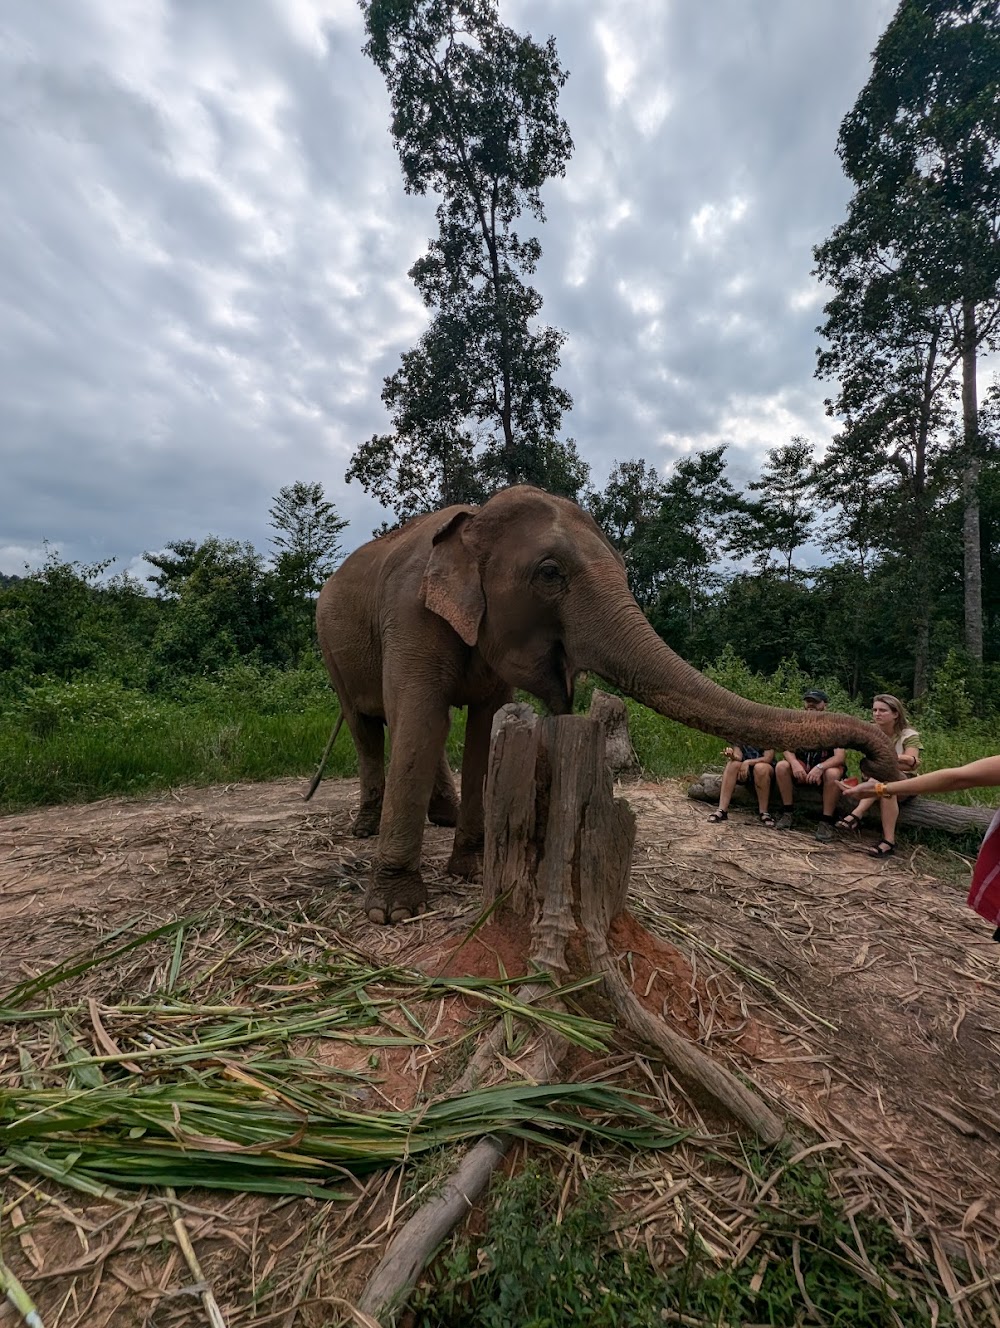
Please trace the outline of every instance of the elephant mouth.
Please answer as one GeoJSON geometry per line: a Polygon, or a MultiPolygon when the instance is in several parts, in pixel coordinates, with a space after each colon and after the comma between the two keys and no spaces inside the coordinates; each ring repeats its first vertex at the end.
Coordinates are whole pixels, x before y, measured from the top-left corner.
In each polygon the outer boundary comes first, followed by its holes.
{"type": "Polygon", "coordinates": [[[575,682],[577,671],[572,666],[561,642],[556,642],[552,652],[552,671],[556,685],[552,690],[556,694],[549,698],[544,698],[554,714],[568,714],[572,712],[575,692],[575,682]],[[558,706],[552,703],[558,698],[558,706]]]}

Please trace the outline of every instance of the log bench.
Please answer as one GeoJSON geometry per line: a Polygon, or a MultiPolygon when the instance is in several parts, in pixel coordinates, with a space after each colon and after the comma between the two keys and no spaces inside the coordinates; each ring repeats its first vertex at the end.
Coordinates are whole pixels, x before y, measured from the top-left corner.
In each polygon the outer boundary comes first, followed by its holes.
{"type": "MultiPolygon", "coordinates": [[[[947,803],[920,795],[900,804],[899,826],[939,830],[954,834],[983,834],[995,813],[991,808],[947,803]]],[[[687,791],[690,798],[717,805],[721,781],[721,771],[706,771],[687,791]]],[[[795,809],[819,816],[821,812],[821,790],[816,786],[797,786],[795,792],[795,809]]],[[[737,785],[730,804],[732,808],[757,810],[756,793],[744,785],[737,785]]],[[[841,796],[837,809],[838,819],[854,809],[857,801],[841,796]]],[[[876,829],[879,823],[874,807],[867,815],[864,823],[876,829]]],[[[772,789],[771,804],[772,815],[780,814],[779,798],[772,789]]]]}

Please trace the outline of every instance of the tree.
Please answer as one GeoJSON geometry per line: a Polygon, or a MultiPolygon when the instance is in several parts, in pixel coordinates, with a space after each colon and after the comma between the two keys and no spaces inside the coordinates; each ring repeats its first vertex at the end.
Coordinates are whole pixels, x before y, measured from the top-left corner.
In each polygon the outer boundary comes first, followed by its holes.
{"type": "Polygon", "coordinates": [[[311,599],[334,570],[342,555],[340,536],[349,523],[338,515],[335,505],[325,498],[322,484],[297,481],[291,485],[281,488],[270,509],[270,524],[275,533],[270,542],[276,553],[276,572],[295,594],[305,599],[311,599]]]}
{"type": "Polygon", "coordinates": [[[208,673],[244,657],[271,663],[287,662],[287,646],[276,629],[278,614],[273,585],[266,572],[263,558],[250,543],[210,536],[203,541],[182,540],[169,542],[163,551],[143,555],[160,573],[148,578],[168,604],[151,646],[151,660],[159,681],[168,683],[175,674],[208,673]]]}
{"type": "Polygon", "coordinates": [[[613,464],[606,487],[602,492],[592,491],[586,495],[585,505],[625,561],[633,594],[642,591],[636,580],[641,573],[635,564],[634,545],[656,516],[660,506],[663,488],[662,480],[655,468],[642,459],[635,458],[613,464]]]}
{"type": "Polygon", "coordinates": [[[720,556],[723,527],[739,501],[725,473],[725,445],[677,459],[661,488],[657,511],[636,538],[633,555],[640,592],[652,606],[652,621],[659,631],[679,615],[680,621],[666,633],[676,644],[694,634],[696,614],[720,579],[714,567],[720,556]]]}
{"type": "Polygon", "coordinates": [[[776,553],[786,581],[792,581],[798,574],[793,562],[795,551],[811,539],[816,520],[815,480],[811,445],[802,436],[795,436],[789,443],[768,451],[766,464],[759,479],[751,482],[747,489],[763,494],[759,500],[743,499],[735,510],[727,529],[723,547],[735,557],[751,557],[760,573],[773,566],[773,557],[776,553]]]}
{"type": "Polygon", "coordinates": [[[391,131],[399,153],[407,193],[438,193],[438,235],[409,273],[434,318],[416,348],[404,354],[400,368],[385,380],[382,397],[392,417],[393,433],[374,436],[357,450],[347,473],[402,517],[455,501],[477,501],[498,485],[529,481],[575,497],[587,478],[574,446],[557,440],[563,412],[571,408],[571,397],[554,383],[564,334],[538,323],[542,297],[522,279],[535,271],[542,250],[536,236],[519,234],[514,225],[525,210],[538,223],[545,219],[539,190],[547,179],[563,173],[573,146],[566,123],[557,113],[558,94],[565,81],[552,37],[542,45],[499,22],[495,0],[361,0],[368,39],[364,50],[386,78],[392,105],[391,131]]]}
{"type": "Polygon", "coordinates": [[[995,0],[903,0],[875,50],[871,77],[841,127],[837,148],[846,172],[856,187],[846,225],[864,236],[874,260],[903,279],[917,308],[945,311],[941,332],[951,356],[961,365],[964,537],[964,598],[966,646],[972,657],[982,660],[982,583],[979,496],[982,450],[978,420],[977,359],[983,349],[995,348],[1000,330],[1000,11],[995,0]]]}

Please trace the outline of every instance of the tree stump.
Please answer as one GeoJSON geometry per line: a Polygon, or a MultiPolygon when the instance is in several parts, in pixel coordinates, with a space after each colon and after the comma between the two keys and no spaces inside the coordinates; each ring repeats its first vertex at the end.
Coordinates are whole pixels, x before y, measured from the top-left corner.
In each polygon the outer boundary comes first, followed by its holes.
{"type": "MultiPolygon", "coordinates": [[[[941,830],[953,834],[984,833],[995,812],[989,808],[945,803],[931,798],[917,796],[900,802],[899,826],[941,830]]],[[[721,773],[709,771],[687,789],[690,798],[717,804],[721,781],[721,773]]],[[[822,794],[816,786],[797,786],[795,792],[795,807],[821,814],[822,794]]],[[[736,785],[731,806],[757,809],[756,794],[743,785],[736,785]]],[[[838,816],[843,816],[855,809],[858,801],[841,796],[837,805],[838,816]]],[[[872,809],[863,822],[876,829],[879,823],[876,810],[872,809]]]]}
{"type": "Polygon", "coordinates": [[[780,1119],[741,1082],[660,1019],[648,1013],[623,978],[611,952],[608,938],[612,920],[624,911],[636,824],[627,801],[615,798],[605,759],[603,727],[594,719],[576,716],[538,719],[527,707],[507,706],[495,716],[485,799],[484,901],[500,923],[508,916],[530,924],[529,961],[559,976],[601,974],[603,991],[615,1014],[644,1041],[655,1045],[685,1084],[700,1091],[771,1144],[785,1139],[780,1119]]]}
{"type": "Polygon", "coordinates": [[[600,690],[594,690],[588,715],[599,722],[604,730],[606,762],[613,778],[621,782],[636,780],[641,776],[641,765],[630,739],[627,707],[622,699],[600,690]]]}
{"type": "MultiPolygon", "coordinates": [[[[484,894],[497,922],[507,918],[520,934],[530,925],[529,961],[559,977],[599,974],[610,1010],[642,1040],[656,1048],[677,1076],[772,1144],[787,1141],[782,1121],[748,1087],[644,1008],[620,972],[607,939],[612,921],[625,907],[636,821],[626,800],[614,798],[601,719],[577,716],[540,719],[527,704],[504,706],[494,717],[485,801],[484,894]]],[[[465,1216],[510,1147],[509,1138],[489,1136],[475,1145],[445,1182],[392,1239],[354,1310],[359,1322],[384,1325],[451,1227],[465,1216]]],[[[567,1049],[563,1040],[550,1031],[517,1067],[525,1078],[550,1081],[567,1049]]],[[[486,1039],[458,1088],[472,1087],[506,1035],[500,1026],[494,1039],[486,1039]]],[[[539,985],[521,988],[520,998],[552,999],[539,985]]]]}

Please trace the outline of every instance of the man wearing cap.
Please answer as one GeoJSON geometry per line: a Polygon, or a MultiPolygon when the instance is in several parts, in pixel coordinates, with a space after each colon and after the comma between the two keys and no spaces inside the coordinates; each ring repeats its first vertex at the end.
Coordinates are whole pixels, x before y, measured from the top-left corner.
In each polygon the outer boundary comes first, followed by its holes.
{"type": "MultiPolygon", "coordinates": [[[[843,748],[786,750],[775,768],[775,778],[782,801],[782,813],[777,822],[777,830],[790,830],[794,823],[794,788],[795,784],[821,786],[823,813],[816,831],[816,839],[827,842],[834,838],[833,825],[839,794],[838,782],[846,773],[846,753],[843,748]]],[[[826,710],[830,698],[822,689],[812,688],[803,692],[803,705],[806,710],[820,713],[826,710]]]]}

